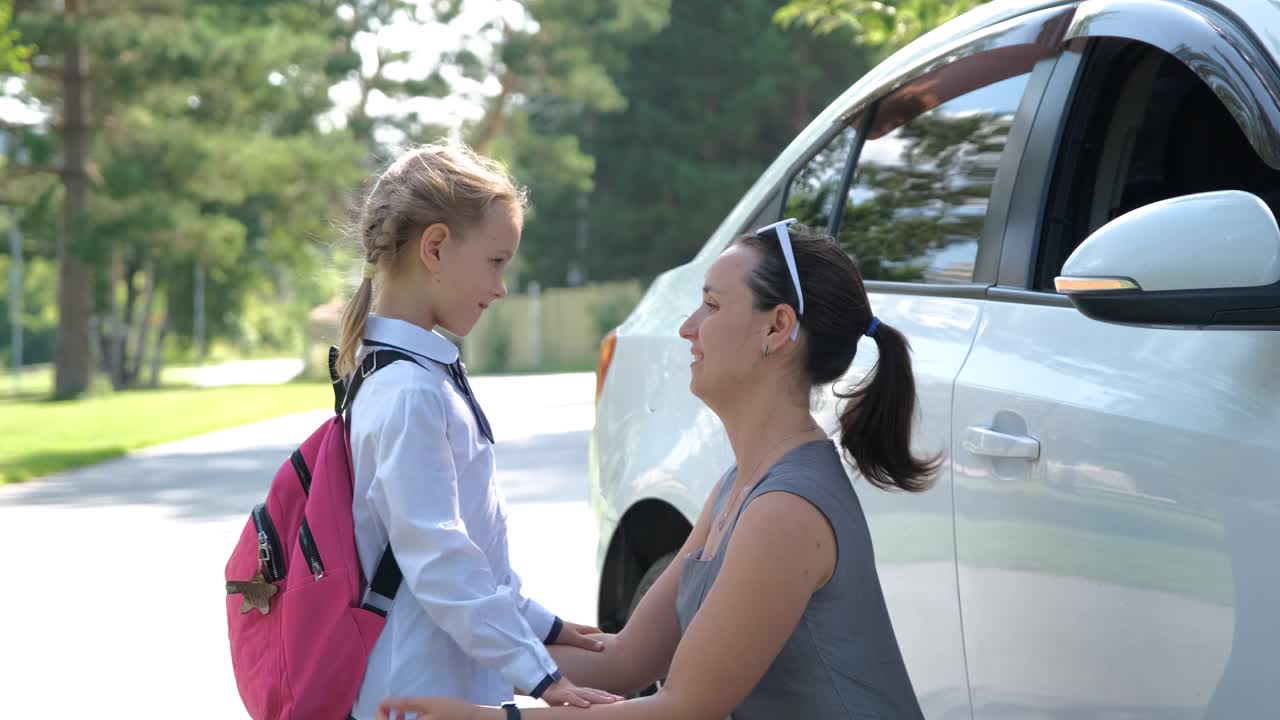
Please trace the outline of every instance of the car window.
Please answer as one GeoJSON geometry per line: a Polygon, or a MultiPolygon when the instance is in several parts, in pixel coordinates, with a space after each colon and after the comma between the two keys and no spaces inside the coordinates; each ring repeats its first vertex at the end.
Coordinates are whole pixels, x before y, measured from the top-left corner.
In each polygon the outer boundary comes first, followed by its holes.
{"type": "Polygon", "coordinates": [[[838,231],[838,240],[858,262],[865,279],[943,284],[972,283],[978,249],[996,172],[1001,163],[1011,126],[1031,74],[1025,65],[961,61],[899,89],[880,102],[873,127],[861,151],[838,231]]]}
{"type": "Polygon", "coordinates": [[[1132,210],[1163,199],[1216,190],[1237,189],[1256,194],[1276,212],[1280,212],[1280,173],[1265,163],[1215,92],[1181,61],[1152,46],[1125,40],[1108,39],[1093,42],[1066,122],[1041,233],[1040,250],[1033,287],[1052,292],[1054,280],[1070,253],[1090,234],[1109,221],[1132,210]]]}
{"type": "Polygon", "coordinates": [[[850,155],[855,145],[860,119],[855,119],[818,150],[802,168],[793,176],[788,186],[783,217],[796,217],[800,223],[814,228],[829,229],[842,192],[850,155]]]}

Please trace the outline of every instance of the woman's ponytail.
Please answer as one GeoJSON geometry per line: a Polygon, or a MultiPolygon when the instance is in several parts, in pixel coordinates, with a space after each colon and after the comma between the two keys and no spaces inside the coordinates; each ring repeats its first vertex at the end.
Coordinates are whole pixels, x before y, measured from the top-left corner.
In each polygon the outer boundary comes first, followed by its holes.
{"type": "Polygon", "coordinates": [[[935,473],[941,463],[941,455],[918,459],[911,453],[911,438],[917,400],[909,345],[904,335],[892,327],[880,322],[871,334],[878,348],[879,357],[868,378],[847,393],[836,392],[837,396],[848,403],[840,414],[841,443],[863,476],[877,487],[888,489],[893,487],[912,492],[924,491],[932,486],[935,473]]]}

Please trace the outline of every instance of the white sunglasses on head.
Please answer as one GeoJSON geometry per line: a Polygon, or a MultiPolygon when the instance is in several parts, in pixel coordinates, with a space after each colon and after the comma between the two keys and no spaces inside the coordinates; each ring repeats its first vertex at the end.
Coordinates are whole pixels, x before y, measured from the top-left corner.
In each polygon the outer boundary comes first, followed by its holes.
{"type": "MultiPolygon", "coordinates": [[[[796,218],[789,218],[763,227],[755,231],[755,235],[761,235],[773,229],[777,234],[786,263],[790,273],[799,302],[797,313],[801,317],[804,313],[804,298],[799,279],[791,241],[789,235],[788,226],[796,222],[796,218]]],[[[799,323],[798,321],[791,334],[791,338],[794,342],[798,338],[799,323]]]]}

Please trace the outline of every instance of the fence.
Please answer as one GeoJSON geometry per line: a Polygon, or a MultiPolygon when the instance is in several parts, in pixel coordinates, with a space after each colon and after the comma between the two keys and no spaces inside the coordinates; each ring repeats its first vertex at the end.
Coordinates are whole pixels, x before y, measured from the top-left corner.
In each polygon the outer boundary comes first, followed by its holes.
{"type": "MultiPolygon", "coordinates": [[[[535,285],[522,294],[509,296],[491,307],[468,336],[460,341],[464,360],[472,373],[508,373],[585,371],[594,369],[603,336],[623,321],[639,301],[644,289],[638,281],[542,290],[535,285]]],[[[316,377],[326,373],[325,356],[328,347],[337,342],[341,302],[316,308],[311,315],[311,347],[308,357],[308,373],[316,377]]]]}
{"type": "Polygon", "coordinates": [[[463,342],[463,354],[469,368],[478,373],[583,371],[594,369],[604,335],[622,322],[635,306],[644,290],[638,282],[589,285],[575,288],[559,288],[542,291],[534,285],[524,294],[509,297],[493,306],[463,342]]]}

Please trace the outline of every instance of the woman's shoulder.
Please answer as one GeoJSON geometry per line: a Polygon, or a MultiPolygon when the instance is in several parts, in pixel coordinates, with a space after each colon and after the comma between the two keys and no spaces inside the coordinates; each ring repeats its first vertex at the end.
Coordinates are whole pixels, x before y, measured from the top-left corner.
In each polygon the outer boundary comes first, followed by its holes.
{"type": "Polygon", "coordinates": [[[834,528],[842,518],[862,518],[862,511],[848,473],[834,442],[828,439],[804,444],[789,452],[774,465],[761,481],[753,494],[758,496],[770,492],[787,492],[805,499],[826,515],[834,528]]]}
{"type": "Polygon", "coordinates": [[[801,488],[813,487],[822,488],[831,487],[834,481],[849,479],[835,442],[828,438],[805,443],[794,448],[778,460],[762,479],[761,486],[795,485],[801,488]]]}

